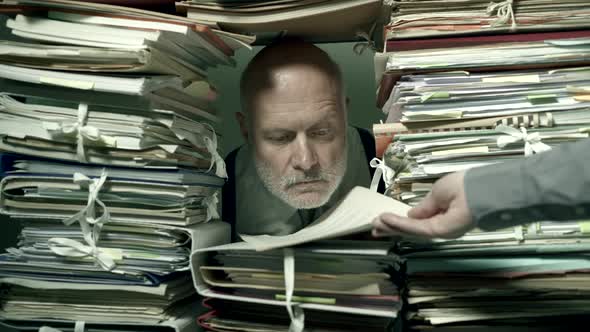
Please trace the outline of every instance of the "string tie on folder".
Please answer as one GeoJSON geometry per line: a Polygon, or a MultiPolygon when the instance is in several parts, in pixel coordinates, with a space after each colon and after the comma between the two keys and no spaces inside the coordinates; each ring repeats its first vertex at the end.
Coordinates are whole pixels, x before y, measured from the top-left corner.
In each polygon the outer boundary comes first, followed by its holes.
{"type": "Polygon", "coordinates": [[[525,143],[524,150],[526,156],[551,150],[551,147],[541,141],[541,137],[538,132],[528,134],[526,128],[522,127],[519,130],[515,128],[503,125],[498,125],[495,130],[508,135],[503,135],[497,138],[497,142],[496,143],[498,147],[503,148],[510,144],[522,141],[525,143]]]}
{"type": "Polygon", "coordinates": [[[78,241],[67,238],[50,238],[48,242],[50,250],[56,254],[61,256],[79,258],[90,257],[101,266],[104,270],[111,271],[116,267],[115,258],[119,258],[111,253],[95,246],[85,245],[78,241]]]}
{"type": "Polygon", "coordinates": [[[38,331],[39,332],[63,332],[63,331],[58,329],[47,326],[41,326],[38,331]]]}
{"type": "Polygon", "coordinates": [[[393,180],[395,176],[395,171],[391,168],[384,162],[378,158],[374,157],[370,162],[370,166],[375,169],[375,170],[370,186],[370,190],[376,192],[378,188],[379,182],[380,177],[382,177],[385,184],[386,189],[391,187],[393,180]]]}
{"type": "Polygon", "coordinates": [[[486,12],[489,16],[496,14],[496,18],[491,24],[492,28],[493,27],[504,25],[510,20],[511,22],[511,31],[515,31],[517,27],[514,12],[514,0],[506,0],[498,3],[492,2],[491,1],[486,10],[486,12]]]}
{"type": "Polygon", "coordinates": [[[218,145],[217,140],[216,133],[213,127],[208,124],[204,124],[208,126],[212,133],[212,138],[206,137],[204,139],[205,145],[207,149],[211,156],[211,163],[208,172],[212,169],[215,164],[216,167],[216,171],[215,173],[218,177],[227,178],[227,174],[225,162],[218,152],[218,145]]]}
{"type": "MultiPolygon", "coordinates": [[[[84,332],[85,330],[85,322],[83,321],[76,321],[74,329],[74,332],[84,332]]],[[[61,330],[47,326],[41,326],[38,331],[39,332],[62,332],[62,330],[61,330]]]]}
{"type": "Polygon", "coordinates": [[[362,55],[368,47],[369,49],[376,50],[376,46],[374,41],[372,38],[374,32],[377,25],[376,20],[371,27],[368,33],[364,31],[357,31],[356,36],[366,41],[355,43],[353,47],[353,52],[358,55],[362,55]]]}
{"type": "Polygon", "coordinates": [[[218,196],[218,192],[215,192],[214,194],[210,196],[206,196],[203,200],[203,205],[205,205],[207,210],[207,214],[206,221],[208,221],[214,219],[220,219],[220,216],[217,208],[219,200],[218,196]]]}
{"type": "Polygon", "coordinates": [[[514,227],[514,235],[516,240],[519,241],[523,241],[524,239],[524,229],[522,225],[519,225],[514,227]]]}
{"type": "Polygon", "coordinates": [[[291,321],[288,332],[302,332],[304,329],[304,313],[300,306],[292,303],[292,299],[294,290],[295,278],[295,260],[293,248],[283,248],[284,260],[284,270],[286,307],[291,321]]]}
{"type": "MultiPolygon", "coordinates": [[[[70,225],[77,221],[79,222],[83,236],[86,242],[92,249],[92,253],[96,253],[97,249],[97,245],[103,225],[110,220],[110,214],[106,206],[98,197],[100,191],[106,181],[108,174],[104,168],[99,179],[92,179],[79,172],[75,173],[73,179],[74,183],[88,187],[88,200],[86,206],[77,213],[62,221],[66,225],[70,225]],[[102,208],[102,213],[100,217],[96,218],[96,204],[102,208]]],[[[104,268],[110,271],[114,267],[109,264],[104,264],[103,260],[97,259],[98,263],[104,268]]],[[[98,254],[91,256],[98,259],[98,254]]]]}
{"type": "Polygon", "coordinates": [[[68,136],[75,135],[76,137],[76,153],[79,162],[85,163],[89,162],[87,160],[85,148],[85,140],[96,142],[100,142],[104,145],[110,147],[116,147],[116,139],[113,137],[102,135],[100,131],[97,127],[91,126],[86,124],[88,119],[88,105],[83,103],[78,105],[78,117],[76,123],[63,123],[59,124],[48,122],[44,122],[44,127],[49,130],[56,130],[68,136]]]}

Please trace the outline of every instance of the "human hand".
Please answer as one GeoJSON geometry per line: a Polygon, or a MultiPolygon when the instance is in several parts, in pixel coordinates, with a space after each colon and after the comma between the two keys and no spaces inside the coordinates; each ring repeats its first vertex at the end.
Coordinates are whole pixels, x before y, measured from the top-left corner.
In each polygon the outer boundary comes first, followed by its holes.
{"type": "Polygon", "coordinates": [[[471,213],[467,204],[464,185],[465,171],[447,175],[435,182],[430,193],[415,207],[408,211],[408,218],[385,212],[373,220],[373,228],[372,233],[374,237],[397,236],[404,236],[428,238],[458,238],[475,226],[471,213]]]}

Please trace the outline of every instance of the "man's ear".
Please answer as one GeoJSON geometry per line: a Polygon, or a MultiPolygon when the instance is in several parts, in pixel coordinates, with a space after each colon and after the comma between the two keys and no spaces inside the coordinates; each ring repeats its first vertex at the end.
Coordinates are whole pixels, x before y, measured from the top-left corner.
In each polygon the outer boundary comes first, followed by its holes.
{"type": "Polygon", "coordinates": [[[248,126],[246,116],[244,113],[240,112],[236,112],[235,115],[240,127],[240,131],[242,136],[247,143],[248,140],[248,126]]]}

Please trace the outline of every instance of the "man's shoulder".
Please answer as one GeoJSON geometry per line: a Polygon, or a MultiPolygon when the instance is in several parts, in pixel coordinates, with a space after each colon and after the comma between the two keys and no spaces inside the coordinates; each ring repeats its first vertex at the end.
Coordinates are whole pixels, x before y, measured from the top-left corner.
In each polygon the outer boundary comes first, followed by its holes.
{"type": "Polygon", "coordinates": [[[375,144],[375,140],[373,135],[367,129],[354,126],[350,126],[352,130],[350,131],[356,132],[360,142],[359,142],[364,152],[365,157],[368,162],[375,157],[375,150],[376,152],[375,144]]]}

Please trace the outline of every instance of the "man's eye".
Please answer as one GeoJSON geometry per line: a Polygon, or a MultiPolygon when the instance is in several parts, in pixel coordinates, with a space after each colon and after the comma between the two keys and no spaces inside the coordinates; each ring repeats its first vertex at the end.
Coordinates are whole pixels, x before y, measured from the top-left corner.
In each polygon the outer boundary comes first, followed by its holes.
{"type": "Polygon", "coordinates": [[[274,136],[268,137],[268,140],[275,143],[285,143],[289,141],[290,137],[286,135],[282,135],[280,136],[274,136]]]}
{"type": "Polygon", "coordinates": [[[321,129],[313,132],[312,135],[316,137],[325,137],[329,135],[330,135],[331,131],[328,129],[321,129]]]}

